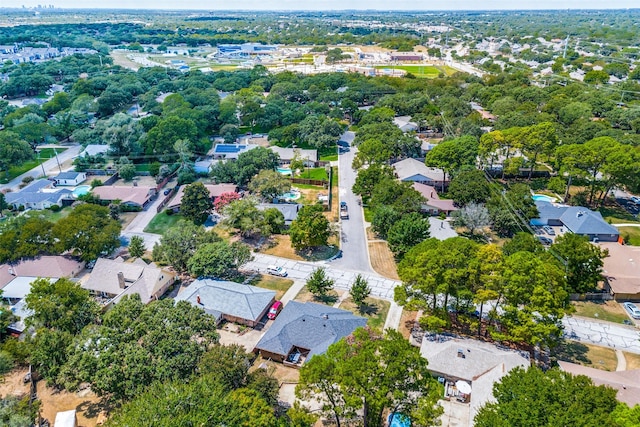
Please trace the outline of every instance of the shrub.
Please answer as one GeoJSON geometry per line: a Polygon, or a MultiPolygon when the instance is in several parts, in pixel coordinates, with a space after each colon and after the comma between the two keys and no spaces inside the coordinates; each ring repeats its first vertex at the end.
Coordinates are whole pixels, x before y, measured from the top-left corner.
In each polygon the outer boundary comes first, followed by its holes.
{"type": "Polygon", "coordinates": [[[90,184],[90,185],[92,189],[103,185],[103,182],[99,179],[93,179],[90,184]]]}
{"type": "Polygon", "coordinates": [[[27,184],[28,184],[34,181],[35,178],[32,176],[27,176],[22,179],[22,183],[27,184]]]}
{"type": "Polygon", "coordinates": [[[62,209],[61,208],[59,205],[53,204],[55,205],[49,206],[51,207],[47,208],[53,212],[58,212],[62,209]]]}

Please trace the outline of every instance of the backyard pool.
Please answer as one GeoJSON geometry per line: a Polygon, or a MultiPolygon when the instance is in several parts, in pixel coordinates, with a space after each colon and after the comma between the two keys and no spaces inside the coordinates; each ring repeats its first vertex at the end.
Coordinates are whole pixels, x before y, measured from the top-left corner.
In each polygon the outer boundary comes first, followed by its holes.
{"type": "Polygon", "coordinates": [[[291,201],[298,200],[301,196],[301,195],[299,191],[295,189],[290,189],[292,190],[279,196],[279,199],[286,201],[291,201]]]}
{"type": "Polygon", "coordinates": [[[72,192],[74,198],[77,198],[90,192],[91,188],[91,187],[87,185],[83,185],[75,188],[72,192]]]}
{"type": "Polygon", "coordinates": [[[531,196],[534,201],[540,201],[547,202],[551,203],[556,202],[556,198],[542,194],[535,194],[531,196]]]}
{"type": "Polygon", "coordinates": [[[283,175],[292,175],[292,170],[288,168],[277,168],[276,171],[283,175]]]}

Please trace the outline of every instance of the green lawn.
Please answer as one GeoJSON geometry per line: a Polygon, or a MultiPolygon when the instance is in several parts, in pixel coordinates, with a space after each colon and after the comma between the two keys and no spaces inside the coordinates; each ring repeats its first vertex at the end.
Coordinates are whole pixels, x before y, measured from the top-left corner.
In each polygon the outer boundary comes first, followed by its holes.
{"type": "Polygon", "coordinates": [[[145,163],[147,164],[135,164],[136,171],[141,172],[149,172],[150,170],[151,164],[145,163]]]}
{"type": "Polygon", "coordinates": [[[373,216],[373,211],[368,207],[363,207],[364,219],[367,222],[372,222],[373,216]]]}
{"type": "Polygon", "coordinates": [[[640,246],[640,227],[617,227],[621,235],[627,244],[634,246],[640,246]]]}
{"type": "Polygon", "coordinates": [[[573,302],[572,304],[576,311],[574,315],[586,317],[617,323],[621,323],[625,320],[629,320],[629,318],[624,311],[624,310],[616,301],[592,302],[584,302],[581,301],[577,302],[573,302]]]}
{"type": "Polygon", "coordinates": [[[298,178],[318,180],[328,180],[328,176],[325,167],[319,167],[317,168],[309,168],[302,170],[298,178]]]}
{"type": "Polygon", "coordinates": [[[329,161],[327,162],[334,161],[338,161],[338,154],[333,154],[329,155],[325,155],[320,157],[320,160],[323,161],[329,161]]]}
{"type": "Polygon", "coordinates": [[[269,275],[261,275],[252,281],[251,285],[275,291],[276,293],[275,299],[279,301],[286,292],[293,284],[293,280],[269,275]]]}
{"type": "Polygon", "coordinates": [[[341,303],[339,308],[347,310],[357,315],[367,318],[367,325],[372,328],[379,329],[383,329],[390,306],[390,302],[384,300],[372,298],[367,298],[364,305],[360,308],[355,305],[350,296],[341,303]]]}
{"type": "Polygon", "coordinates": [[[617,206],[608,206],[600,207],[598,210],[606,221],[613,224],[628,223],[636,223],[640,222],[635,216],[627,211],[623,207],[617,206]]]}
{"type": "Polygon", "coordinates": [[[24,214],[25,217],[34,218],[40,218],[54,223],[63,218],[67,216],[71,213],[72,209],[71,207],[67,207],[57,212],[47,209],[30,211],[24,214]]]}
{"type": "Polygon", "coordinates": [[[167,215],[165,212],[167,211],[162,211],[154,216],[154,217],[144,230],[144,232],[158,234],[163,234],[169,229],[175,226],[179,220],[183,219],[183,216],[179,214],[167,215]]]}
{"type": "Polygon", "coordinates": [[[447,66],[439,67],[428,65],[400,65],[396,66],[390,65],[392,66],[375,66],[376,69],[397,69],[406,71],[420,78],[437,78],[441,72],[442,73],[449,75],[453,74],[456,71],[447,66]]]}
{"type": "MultiPolygon", "coordinates": [[[[20,175],[34,168],[49,159],[55,156],[54,148],[45,148],[40,150],[40,155],[34,159],[26,162],[19,166],[14,166],[4,173],[4,176],[0,180],[0,184],[5,184],[20,175]]],[[[66,148],[57,148],[58,155],[67,149],[66,148]]]]}

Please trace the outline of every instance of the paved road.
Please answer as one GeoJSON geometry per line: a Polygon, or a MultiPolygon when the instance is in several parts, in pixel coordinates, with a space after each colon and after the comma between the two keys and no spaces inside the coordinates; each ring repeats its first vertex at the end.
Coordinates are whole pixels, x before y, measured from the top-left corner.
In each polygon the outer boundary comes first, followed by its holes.
{"type": "Polygon", "coordinates": [[[370,264],[369,255],[362,208],[357,204],[358,198],[352,191],[352,187],[355,182],[357,173],[351,167],[356,150],[351,144],[355,137],[355,132],[346,131],[340,139],[339,170],[339,201],[348,203],[349,219],[341,221],[340,241],[341,257],[331,262],[331,268],[335,267],[367,273],[374,274],[370,264]]]}
{"type": "Polygon", "coordinates": [[[126,237],[130,240],[134,235],[141,237],[144,239],[146,249],[151,250],[155,243],[159,243],[161,235],[157,234],[149,233],[144,232],[144,228],[147,226],[157,213],[157,208],[161,203],[164,197],[161,193],[157,198],[146,210],[139,212],[127,227],[123,230],[122,235],[126,237]]]}
{"type": "MultiPolygon", "coordinates": [[[[349,290],[359,272],[351,269],[346,269],[339,267],[328,261],[312,263],[313,262],[297,261],[268,255],[260,254],[254,254],[254,260],[246,264],[242,269],[264,273],[269,265],[273,265],[282,267],[286,269],[288,273],[288,277],[295,281],[304,280],[310,275],[313,270],[319,267],[327,267],[327,275],[335,281],[335,288],[349,290]]],[[[371,295],[377,297],[389,300],[393,300],[393,291],[395,287],[401,284],[401,282],[385,278],[373,273],[360,272],[367,281],[371,289],[371,295]]]]}
{"type": "Polygon", "coordinates": [[[40,165],[30,170],[15,178],[6,184],[0,185],[0,190],[10,189],[13,191],[17,190],[23,179],[28,176],[37,178],[42,176],[42,168],[43,166],[48,176],[54,176],[59,173],[58,162],[62,165],[66,161],[78,155],[83,146],[78,145],[73,145],[69,146],[65,146],[66,150],[58,154],[58,161],[54,157],[46,161],[40,167],[40,165]]]}
{"type": "Polygon", "coordinates": [[[572,340],[589,343],[634,353],[640,354],[640,338],[638,330],[631,326],[625,326],[607,322],[599,322],[594,320],[577,317],[564,317],[562,321],[565,329],[565,337],[572,340]]]}

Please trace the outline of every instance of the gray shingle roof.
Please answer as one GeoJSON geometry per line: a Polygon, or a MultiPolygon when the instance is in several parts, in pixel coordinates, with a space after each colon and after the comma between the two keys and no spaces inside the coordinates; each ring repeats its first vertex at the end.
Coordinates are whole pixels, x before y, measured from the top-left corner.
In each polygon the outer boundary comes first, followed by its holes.
{"type": "Polygon", "coordinates": [[[617,229],[605,221],[599,212],[592,211],[587,208],[581,207],[570,207],[561,215],[560,219],[565,226],[575,234],[603,235],[606,234],[618,235],[619,233],[617,229]]]}
{"type": "Polygon", "coordinates": [[[290,224],[294,220],[297,218],[299,210],[303,206],[300,204],[290,204],[286,203],[276,204],[268,204],[259,204],[258,209],[262,210],[266,210],[271,208],[275,208],[283,214],[285,222],[290,224]]]}
{"type": "Polygon", "coordinates": [[[544,201],[535,201],[535,204],[538,210],[539,214],[539,218],[546,224],[548,220],[560,220],[560,218],[564,213],[567,210],[568,206],[560,205],[551,203],[544,201]]]}
{"type": "Polygon", "coordinates": [[[259,321],[261,315],[275,297],[276,293],[273,291],[253,286],[226,281],[221,281],[210,279],[197,279],[176,297],[176,301],[185,300],[196,306],[203,308],[206,312],[220,318],[219,313],[254,321],[259,321]],[[200,305],[196,300],[200,296],[200,305]]]}
{"type": "Polygon", "coordinates": [[[309,358],[316,354],[323,354],[330,345],[350,334],[359,327],[366,326],[367,319],[354,315],[350,312],[328,306],[308,302],[302,303],[295,301],[290,301],[276,319],[271,327],[256,345],[256,349],[286,356],[294,346],[310,350],[309,358]]]}
{"type": "Polygon", "coordinates": [[[6,193],[5,198],[7,203],[12,204],[40,203],[45,201],[49,201],[53,203],[58,203],[61,198],[71,198],[72,190],[65,189],[54,191],[42,191],[52,186],[52,182],[45,179],[41,179],[34,181],[19,191],[6,193]]]}
{"type": "Polygon", "coordinates": [[[68,172],[63,172],[58,174],[55,178],[57,180],[73,180],[77,178],[81,173],[80,172],[70,171],[66,171],[68,172]]]}
{"type": "MultiPolygon", "coordinates": [[[[412,158],[408,158],[395,163],[392,165],[399,179],[404,180],[415,175],[421,175],[434,181],[442,181],[444,177],[444,173],[442,169],[428,167],[422,162],[412,158]]],[[[449,181],[448,175],[445,180],[449,181]]]]}

